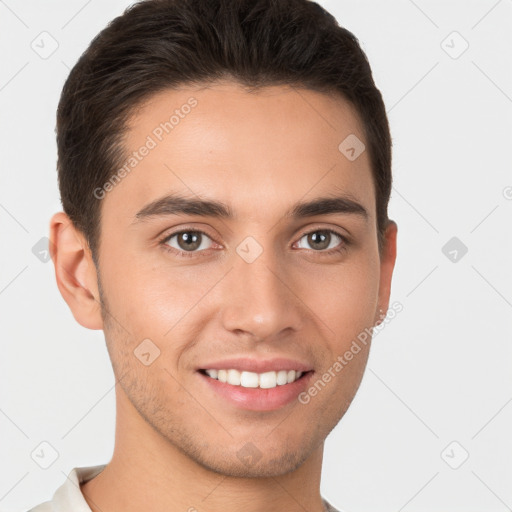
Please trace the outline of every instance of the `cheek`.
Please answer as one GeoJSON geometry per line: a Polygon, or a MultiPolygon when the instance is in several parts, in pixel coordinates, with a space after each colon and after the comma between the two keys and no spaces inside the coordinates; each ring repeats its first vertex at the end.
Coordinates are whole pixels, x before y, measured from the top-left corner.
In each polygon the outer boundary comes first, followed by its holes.
{"type": "Polygon", "coordinates": [[[315,274],[310,274],[304,277],[304,287],[310,290],[307,303],[323,321],[330,330],[330,334],[337,339],[336,343],[348,343],[366,328],[372,326],[378,300],[379,278],[379,271],[378,262],[370,256],[361,255],[361,258],[353,259],[349,263],[330,268],[321,269],[315,274]]]}
{"type": "MultiPolygon", "coordinates": [[[[110,312],[113,316],[131,335],[134,345],[147,338],[154,341],[162,351],[169,349],[169,339],[187,340],[186,332],[196,328],[196,322],[192,326],[190,320],[201,308],[205,297],[222,275],[222,273],[200,269],[201,265],[179,266],[167,265],[163,262],[143,261],[141,257],[130,260],[125,255],[122,260],[111,259],[119,264],[105,267],[105,281],[104,286],[110,312]]],[[[180,351],[180,344],[173,340],[172,350],[180,351]]]]}

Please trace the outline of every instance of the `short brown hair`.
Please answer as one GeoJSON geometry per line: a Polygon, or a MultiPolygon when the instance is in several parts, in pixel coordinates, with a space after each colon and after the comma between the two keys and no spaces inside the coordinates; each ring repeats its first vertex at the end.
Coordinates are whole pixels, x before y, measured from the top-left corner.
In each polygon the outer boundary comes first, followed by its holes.
{"type": "Polygon", "coordinates": [[[252,89],[274,85],[292,85],[340,95],[354,105],[362,121],[371,163],[376,193],[377,228],[380,250],[388,219],[387,210],[392,185],[391,162],[391,138],[383,99],[373,80],[369,63],[355,36],[337,23],[336,19],[315,2],[308,0],[143,0],[129,7],[96,36],[71,71],[63,87],[57,113],[58,179],[63,208],[75,226],[84,234],[96,264],[99,247],[101,212],[101,200],[92,192],[104,184],[126,159],[122,142],[127,121],[138,105],[157,92],[188,84],[204,84],[228,77],[252,89]]]}

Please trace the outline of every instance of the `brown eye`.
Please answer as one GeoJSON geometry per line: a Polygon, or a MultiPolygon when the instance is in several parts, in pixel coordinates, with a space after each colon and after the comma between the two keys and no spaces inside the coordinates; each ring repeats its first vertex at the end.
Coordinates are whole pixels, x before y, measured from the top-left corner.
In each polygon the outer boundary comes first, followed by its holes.
{"type": "Polygon", "coordinates": [[[319,229],[303,234],[299,242],[306,238],[307,245],[311,248],[316,251],[324,251],[335,248],[345,241],[344,237],[332,230],[320,230],[319,229]]]}
{"type": "Polygon", "coordinates": [[[309,244],[314,248],[319,250],[323,250],[327,248],[329,244],[331,237],[330,233],[323,231],[317,231],[307,235],[307,239],[309,244]]]}
{"type": "Polygon", "coordinates": [[[199,231],[191,231],[183,231],[173,234],[166,238],[165,244],[179,251],[191,252],[209,248],[207,241],[211,239],[206,234],[199,231]]]}

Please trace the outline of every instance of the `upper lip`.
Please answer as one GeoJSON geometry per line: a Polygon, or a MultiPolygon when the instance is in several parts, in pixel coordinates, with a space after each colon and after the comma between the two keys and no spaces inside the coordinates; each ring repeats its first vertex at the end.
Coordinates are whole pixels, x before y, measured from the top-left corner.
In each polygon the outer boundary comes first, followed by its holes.
{"type": "Polygon", "coordinates": [[[210,369],[234,369],[241,372],[246,371],[258,373],[262,373],[271,371],[288,370],[295,370],[305,372],[312,370],[311,365],[297,360],[281,357],[269,359],[258,359],[247,357],[239,357],[206,363],[198,368],[203,370],[210,369]]]}

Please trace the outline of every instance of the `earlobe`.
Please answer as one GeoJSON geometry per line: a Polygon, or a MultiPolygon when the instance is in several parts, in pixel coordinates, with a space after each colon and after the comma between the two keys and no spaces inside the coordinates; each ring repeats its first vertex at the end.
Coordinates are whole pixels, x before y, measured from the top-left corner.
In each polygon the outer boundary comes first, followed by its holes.
{"type": "Polygon", "coordinates": [[[380,269],[379,298],[379,310],[376,314],[376,322],[381,323],[385,317],[389,306],[389,301],[391,289],[392,276],[396,260],[397,244],[397,225],[394,221],[389,220],[386,230],[384,244],[381,258],[380,269]]]}
{"type": "Polygon", "coordinates": [[[52,216],[50,223],[50,252],[55,269],[55,276],[60,293],[70,308],[73,315],[77,322],[90,329],[103,329],[103,324],[98,289],[96,269],[85,238],[81,232],[76,229],[67,215],[63,212],[58,212],[52,216]]]}

